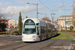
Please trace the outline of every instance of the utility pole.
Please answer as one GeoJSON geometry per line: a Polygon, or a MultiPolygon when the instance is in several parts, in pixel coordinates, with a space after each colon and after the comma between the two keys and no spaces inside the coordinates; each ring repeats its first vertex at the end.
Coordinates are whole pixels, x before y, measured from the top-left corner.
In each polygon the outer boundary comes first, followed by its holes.
{"type": "Polygon", "coordinates": [[[52,22],[52,24],[55,16],[55,13],[51,13],[52,22]]]}
{"type": "Polygon", "coordinates": [[[36,10],[37,8],[36,12],[37,16],[38,19],[38,2],[37,4],[33,3],[26,3],[29,4],[36,5],[36,10]]]}
{"type": "Polygon", "coordinates": [[[37,19],[38,17],[38,4],[36,4],[37,10],[37,19]]]}
{"type": "MultiPolygon", "coordinates": [[[[62,0],[62,2],[64,7],[63,8],[65,11],[64,16],[66,13],[66,9],[65,8],[64,1],[62,0]]],[[[67,29],[66,24],[66,15],[65,18],[65,33],[67,29]]]]}

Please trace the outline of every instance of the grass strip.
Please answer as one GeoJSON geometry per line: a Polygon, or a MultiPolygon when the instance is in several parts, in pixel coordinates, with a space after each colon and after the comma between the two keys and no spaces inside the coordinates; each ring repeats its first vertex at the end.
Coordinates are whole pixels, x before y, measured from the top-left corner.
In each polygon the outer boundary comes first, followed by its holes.
{"type": "Polygon", "coordinates": [[[72,35],[66,33],[58,32],[58,34],[61,34],[57,36],[52,38],[53,39],[59,39],[70,40],[74,40],[74,37],[73,39],[72,35]]]}

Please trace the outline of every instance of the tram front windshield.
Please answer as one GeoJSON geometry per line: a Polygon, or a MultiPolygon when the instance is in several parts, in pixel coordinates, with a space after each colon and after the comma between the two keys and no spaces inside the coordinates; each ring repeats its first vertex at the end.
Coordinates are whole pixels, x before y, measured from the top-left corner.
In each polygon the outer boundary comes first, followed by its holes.
{"type": "Polygon", "coordinates": [[[35,23],[31,20],[27,20],[24,25],[23,28],[23,34],[35,34],[36,32],[36,28],[35,23]]]}

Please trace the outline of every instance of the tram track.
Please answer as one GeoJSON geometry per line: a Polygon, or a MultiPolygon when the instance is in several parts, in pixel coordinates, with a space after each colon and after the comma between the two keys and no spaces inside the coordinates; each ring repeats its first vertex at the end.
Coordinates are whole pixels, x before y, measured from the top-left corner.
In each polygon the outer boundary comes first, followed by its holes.
{"type": "Polygon", "coordinates": [[[17,49],[22,47],[25,46],[31,45],[33,43],[26,43],[26,44],[18,47],[11,49],[13,50],[17,50],[17,49]]]}
{"type": "Polygon", "coordinates": [[[21,42],[15,43],[11,45],[11,44],[6,46],[0,47],[0,50],[52,50],[50,49],[55,50],[66,50],[63,48],[58,48],[60,47],[55,48],[51,48],[51,46],[69,46],[71,42],[72,41],[66,40],[61,40],[53,39],[49,39],[51,40],[46,40],[41,42],[31,43],[27,43],[21,42]],[[40,46],[40,44],[41,44],[41,45],[40,46]]]}
{"type": "Polygon", "coordinates": [[[56,43],[54,41],[48,45],[49,45],[45,46],[39,49],[39,50],[49,50],[52,49],[52,50],[65,50],[65,48],[63,48],[63,46],[68,46],[70,42],[68,42],[66,43],[67,40],[63,42],[62,40],[60,42],[62,43],[57,42],[56,43]],[[51,48],[51,46],[57,47],[57,48],[51,48]],[[65,44],[66,43],[66,44],[65,44]]]}
{"type": "Polygon", "coordinates": [[[39,50],[52,50],[50,49],[55,50],[64,50],[64,48],[58,48],[60,47],[56,48],[49,48],[52,46],[69,46],[70,42],[69,40],[69,42],[66,40],[59,40],[53,39],[55,40],[51,39],[46,41],[45,41],[33,44],[26,46],[20,47],[22,48],[17,48],[17,50],[36,50],[34,49],[39,50]],[[48,42],[50,43],[47,43],[48,42]],[[40,44],[41,44],[41,45],[40,46],[40,44]]]}
{"type": "MultiPolygon", "coordinates": [[[[55,41],[55,39],[52,43],[51,41],[49,45],[48,43],[48,45],[41,48],[38,50],[44,50],[42,49],[48,47],[48,46],[53,44],[55,41]]],[[[56,39],[56,41],[57,41],[57,40],[56,39]]]]}

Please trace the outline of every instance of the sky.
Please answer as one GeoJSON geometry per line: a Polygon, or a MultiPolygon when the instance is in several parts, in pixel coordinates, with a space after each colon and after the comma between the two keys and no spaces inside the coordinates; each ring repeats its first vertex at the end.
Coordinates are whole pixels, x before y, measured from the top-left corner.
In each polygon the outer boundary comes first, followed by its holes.
{"type": "Polygon", "coordinates": [[[72,6],[73,5],[73,0],[63,0],[63,1],[62,0],[0,0],[0,14],[3,14],[4,17],[6,17],[7,19],[14,19],[15,21],[19,19],[19,12],[21,12],[21,15],[22,15],[22,19],[24,19],[26,16],[28,16],[28,18],[36,18],[37,17],[37,13],[36,12],[37,12],[36,5],[33,5],[33,4],[37,4],[38,3],[38,12],[39,14],[38,14],[38,17],[39,19],[44,17],[46,17],[46,15],[45,14],[47,14],[47,17],[49,17],[49,19],[51,19],[51,15],[53,12],[55,15],[54,15],[54,20],[57,20],[57,18],[59,18],[60,16],[62,16],[62,15],[71,15],[73,10],[72,9],[74,8],[72,6]],[[27,4],[27,3],[30,3],[30,4],[27,4]],[[64,10],[65,8],[66,10],[64,10]],[[32,4],[32,3],[34,3],[32,4]],[[53,11],[52,10],[53,10],[53,11]]]}

